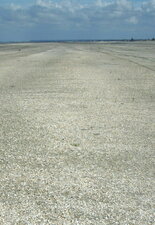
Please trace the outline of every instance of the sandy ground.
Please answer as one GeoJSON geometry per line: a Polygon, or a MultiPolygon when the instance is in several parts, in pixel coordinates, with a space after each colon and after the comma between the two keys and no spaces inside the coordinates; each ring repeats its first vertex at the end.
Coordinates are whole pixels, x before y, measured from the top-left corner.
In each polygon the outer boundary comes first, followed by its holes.
{"type": "Polygon", "coordinates": [[[11,44],[0,45],[0,225],[116,225],[155,225],[155,204],[154,150],[155,130],[154,126],[155,114],[155,42],[77,43],[11,44]]]}

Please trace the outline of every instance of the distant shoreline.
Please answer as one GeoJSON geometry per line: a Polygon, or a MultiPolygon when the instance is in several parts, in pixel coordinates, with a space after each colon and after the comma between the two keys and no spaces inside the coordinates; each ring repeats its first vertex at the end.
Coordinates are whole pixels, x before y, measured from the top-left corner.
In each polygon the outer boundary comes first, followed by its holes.
{"type": "Polygon", "coordinates": [[[22,41],[0,41],[0,44],[7,44],[22,43],[68,43],[72,42],[70,43],[85,42],[128,42],[143,41],[155,41],[155,39],[154,38],[150,39],[136,39],[130,38],[132,39],[109,39],[105,40],[99,39],[78,40],[79,39],[75,40],[38,40],[22,41]]]}

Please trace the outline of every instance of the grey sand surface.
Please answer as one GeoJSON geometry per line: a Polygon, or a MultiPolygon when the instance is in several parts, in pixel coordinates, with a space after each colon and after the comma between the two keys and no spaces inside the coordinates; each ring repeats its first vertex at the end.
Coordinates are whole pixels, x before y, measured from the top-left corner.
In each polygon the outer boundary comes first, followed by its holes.
{"type": "Polygon", "coordinates": [[[151,225],[155,224],[155,204],[154,150],[155,130],[154,126],[155,114],[155,106],[154,102],[155,92],[155,42],[112,42],[104,43],[49,43],[0,45],[0,225],[48,225],[74,225],[78,224],[83,225],[151,225]]]}

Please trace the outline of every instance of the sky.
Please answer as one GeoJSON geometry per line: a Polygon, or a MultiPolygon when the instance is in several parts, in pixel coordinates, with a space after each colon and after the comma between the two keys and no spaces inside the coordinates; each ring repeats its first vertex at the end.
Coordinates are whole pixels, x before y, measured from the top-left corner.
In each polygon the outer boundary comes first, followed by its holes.
{"type": "Polygon", "coordinates": [[[155,0],[0,0],[0,41],[4,42],[13,41],[49,40],[71,40],[100,39],[104,40],[109,39],[128,39],[133,38],[137,39],[141,38],[146,39],[155,37],[155,0]]]}

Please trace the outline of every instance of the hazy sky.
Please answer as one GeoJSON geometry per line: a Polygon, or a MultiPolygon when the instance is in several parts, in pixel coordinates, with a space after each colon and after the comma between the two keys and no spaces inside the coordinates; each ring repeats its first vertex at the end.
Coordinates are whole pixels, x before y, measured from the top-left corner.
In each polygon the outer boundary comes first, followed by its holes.
{"type": "Polygon", "coordinates": [[[76,39],[109,39],[138,38],[150,38],[155,37],[155,0],[0,0],[0,41],[18,41],[41,40],[53,40],[76,39]]]}

